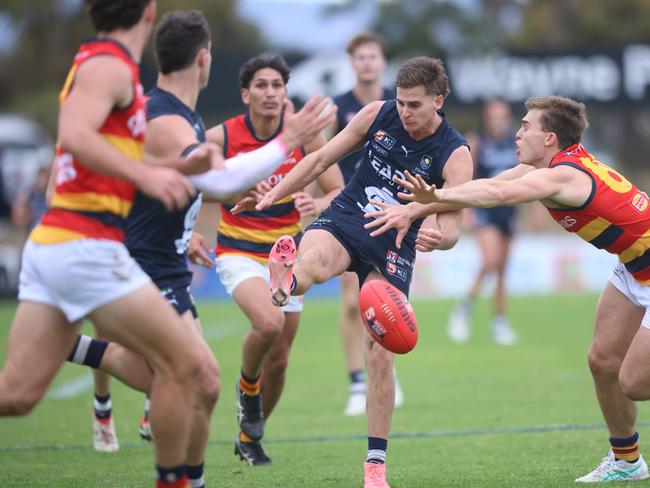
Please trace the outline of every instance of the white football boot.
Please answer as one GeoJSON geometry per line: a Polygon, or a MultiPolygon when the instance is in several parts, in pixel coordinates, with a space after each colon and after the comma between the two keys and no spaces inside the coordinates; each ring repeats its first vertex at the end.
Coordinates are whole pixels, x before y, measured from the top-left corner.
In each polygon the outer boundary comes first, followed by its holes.
{"type": "Polygon", "coordinates": [[[600,483],[643,480],[649,477],[648,469],[647,465],[642,456],[634,463],[629,463],[623,460],[616,460],[612,451],[610,450],[607,456],[602,458],[601,462],[593,471],[582,477],[575,479],[575,483],[600,483]]]}
{"type": "Polygon", "coordinates": [[[93,445],[95,450],[101,452],[115,452],[119,450],[119,445],[112,417],[108,422],[100,422],[97,418],[93,416],[93,445]]]}

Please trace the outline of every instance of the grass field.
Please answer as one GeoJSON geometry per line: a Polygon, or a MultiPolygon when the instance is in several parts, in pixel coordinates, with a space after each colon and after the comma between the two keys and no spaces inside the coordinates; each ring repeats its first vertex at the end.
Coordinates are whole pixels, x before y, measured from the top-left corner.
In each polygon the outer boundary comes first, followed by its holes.
{"type": "MultiPolygon", "coordinates": [[[[451,301],[415,302],[421,340],[413,352],[397,360],[397,369],[407,402],[393,415],[393,435],[388,448],[388,478],[392,487],[574,487],[573,479],[592,469],[608,449],[607,434],[597,406],[585,357],[590,339],[596,299],[595,295],[512,299],[511,317],[521,336],[521,344],[511,349],[492,345],[487,328],[488,302],[480,302],[476,308],[475,334],[466,346],[453,345],[446,336],[445,324],[451,301]]],[[[249,468],[234,457],[231,446],[236,434],[234,387],[240,364],[241,339],[248,325],[232,304],[200,303],[199,307],[207,337],[221,365],[223,392],[215,413],[206,462],[209,487],[312,487],[361,488],[366,442],[365,418],[346,418],[341,414],[348,394],[337,325],[338,305],[336,301],[307,302],[302,325],[293,350],[284,397],[268,423],[264,447],[275,463],[270,467],[249,468]]],[[[114,413],[122,449],[116,454],[98,454],[91,449],[91,395],[88,369],[67,364],[58,376],[48,396],[33,413],[24,418],[0,419],[0,487],[153,487],[153,460],[151,446],[139,440],[136,429],[142,406],[142,396],[115,382],[113,395],[114,413]]],[[[0,305],[0,359],[4,358],[8,330],[15,304],[0,305]]],[[[641,442],[650,438],[649,408],[641,404],[639,411],[641,442]]]]}

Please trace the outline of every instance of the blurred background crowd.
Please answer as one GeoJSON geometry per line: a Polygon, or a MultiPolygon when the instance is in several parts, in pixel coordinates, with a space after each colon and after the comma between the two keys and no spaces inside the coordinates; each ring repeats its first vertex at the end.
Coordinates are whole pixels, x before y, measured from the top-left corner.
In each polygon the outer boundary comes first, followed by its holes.
{"type": "MultiPolygon", "coordinates": [[[[650,188],[650,172],[646,170],[650,141],[650,2],[643,0],[194,0],[159,0],[159,11],[194,8],[204,11],[213,31],[213,61],[210,87],[201,95],[198,108],[208,127],[242,111],[236,74],[243,61],[263,50],[281,52],[293,68],[288,92],[297,104],[319,90],[332,96],[350,89],[355,80],[344,46],[360,30],[373,30],[385,38],[389,63],[384,82],[391,87],[397,67],[406,58],[419,55],[439,57],[446,62],[452,90],[444,108],[454,126],[467,133],[481,131],[483,104],[495,98],[508,102],[514,115],[513,132],[523,111],[523,101],[530,96],[558,94],[586,102],[591,124],[584,144],[604,162],[619,169],[641,188],[650,188]]],[[[0,295],[11,296],[15,293],[21,242],[44,208],[44,192],[52,160],[59,92],[81,38],[92,33],[80,0],[4,0],[0,5],[0,295]]],[[[558,231],[540,207],[530,206],[521,210],[520,226],[528,235],[558,231]]],[[[154,86],[155,64],[149,49],[142,63],[144,89],[154,86]]]]}

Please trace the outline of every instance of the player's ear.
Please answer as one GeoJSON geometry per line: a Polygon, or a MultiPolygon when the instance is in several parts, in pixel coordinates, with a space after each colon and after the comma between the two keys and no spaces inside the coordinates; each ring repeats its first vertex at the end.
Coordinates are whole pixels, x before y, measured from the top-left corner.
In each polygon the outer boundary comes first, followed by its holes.
{"type": "Polygon", "coordinates": [[[545,139],[544,143],[547,147],[551,147],[557,144],[559,144],[558,141],[557,134],[553,132],[548,132],[545,139]]]}
{"type": "Polygon", "coordinates": [[[241,97],[242,101],[245,105],[249,105],[250,98],[249,94],[249,90],[246,88],[242,88],[241,91],[241,97]]]}

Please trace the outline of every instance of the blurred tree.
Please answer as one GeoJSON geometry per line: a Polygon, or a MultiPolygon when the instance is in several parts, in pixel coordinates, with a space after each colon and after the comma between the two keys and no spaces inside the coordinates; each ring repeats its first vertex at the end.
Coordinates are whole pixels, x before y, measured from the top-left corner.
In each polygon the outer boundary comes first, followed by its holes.
{"type": "Polygon", "coordinates": [[[546,49],[606,49],[633,42],[650,42],[650,2],[644,0],[524,0],[523,20],[519,33],[511,39],[508,46],[520,49],[538,49],[541,45],[546,49]]]}
{"type": "MultiPolygon", "coordinates": [[[[55,94],[60,88],[81,40],[93,33],[91,24],[87,18],[81,0],[3,0],[0,14],[8,14],[20,35],[15,49],[0,55],[0,107],[30,114],[46,124],[50,129],[54,128],[58,101],[55,94]]],[[[263,42],[255,26],[237,16],[237,0],[193,0],[190,7],[202,10],[210,24],[213,37],[213,48],[217,50],[248,50],[259,49],[263,42]]],[[[158,5],[159,15],[171,10],[188,8],[188,2],[181,0],[159,0],[158,5]]],[[[154,64],[150,49],[145,56],[145,63],[154,64]]]]}

